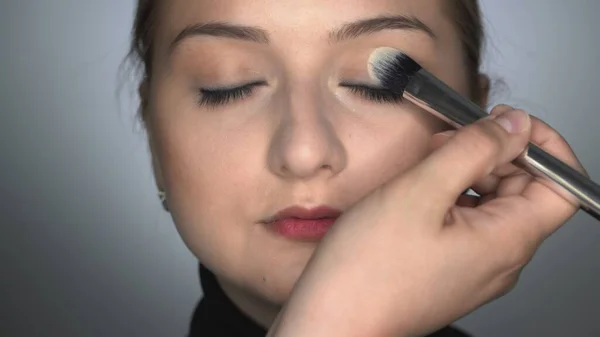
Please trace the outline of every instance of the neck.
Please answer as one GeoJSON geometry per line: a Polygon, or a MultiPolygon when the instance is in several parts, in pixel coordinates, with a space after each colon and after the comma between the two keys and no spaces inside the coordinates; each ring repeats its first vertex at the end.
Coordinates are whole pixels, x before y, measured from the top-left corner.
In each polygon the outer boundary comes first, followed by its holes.
{"type": "Polygon", "coordinates": [[[281,307],[261,299],[247,291],[243,290],[227,281],[217,276],[217,280],[223,291],[232,302],[246,315],[255,322],[266,330],[268,330],[275,320],[281,308],[281,307]]]}

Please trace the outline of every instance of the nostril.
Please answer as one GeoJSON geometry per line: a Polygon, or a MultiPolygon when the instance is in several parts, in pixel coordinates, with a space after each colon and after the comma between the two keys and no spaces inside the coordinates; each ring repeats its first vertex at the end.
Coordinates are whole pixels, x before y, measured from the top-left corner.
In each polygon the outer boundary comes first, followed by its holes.
{"type": "Polygon", "coordinates": [[[325,170],[327,170],[332,171],[333,169],[333,167],[332,166],[328,164],[324,164],[323,166],[322,164],[322,169],[325,170]]]}

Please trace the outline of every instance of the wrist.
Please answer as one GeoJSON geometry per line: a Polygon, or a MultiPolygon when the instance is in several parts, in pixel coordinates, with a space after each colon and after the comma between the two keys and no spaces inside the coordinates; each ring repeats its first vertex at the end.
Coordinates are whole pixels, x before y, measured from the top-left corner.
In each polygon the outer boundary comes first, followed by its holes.
{"type": "MultiPolygon", "coordinates": [[[[373,305],[360,305],[366,301],[361,301],[356,298],[337,298],[336,294],[341,293],[334,290],[327,293],[318,293],[314,296],[306,295],[293,296],[280,313],[269,331],[268,337],[339,337],[361,336],[380,337],[414,337],[402,323],[407,315],[402,315],[384,305],[373,307],[373,305]],[[391,312],[395,312],[394,317],[389,317],[391,312]]],[[[367,301],[373,303],[377,301],[367,301]]]]}

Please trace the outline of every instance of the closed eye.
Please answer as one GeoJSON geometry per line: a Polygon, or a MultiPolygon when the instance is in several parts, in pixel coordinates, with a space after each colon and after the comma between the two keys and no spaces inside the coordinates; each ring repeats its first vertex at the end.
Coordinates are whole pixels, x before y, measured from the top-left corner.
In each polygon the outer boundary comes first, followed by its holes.
{"type": "MultiPolygon", "coordinates": [[[[255,81],[240,86],[234,87],[200,88],[198,92],[198,104],[202,106],[207,106],[214,107],[228,104],[237,100],[241,100],[250,96],[256,87],[266,85],[266,81],[255,81]]],[[[402,103],[402,96],[394,93],[392,91],[363,84],[347,83],[341,83],[340,86],[346,88],[352,93],[363,99],[377,103],[402,103]]]]}
{"type": "Polygon", "coordinates": [[[266,81],[255,81],[240,86],[234,87],[203,88],[198,91],[198,104],[202,106],[207,106],[214,107],[224,105],[237,100],[241,100],[251,95],[255,88],[258,86],[267,85],[266,81]]]}
{"type": "Polygon", "coordinates": [[[347,83],[340,83],[340,86],[348,89],[352,93],[364,99],[377,103],[401,103],[403,98],[399,95],[389,90],[375,87],[363,84],[347,83]]]}

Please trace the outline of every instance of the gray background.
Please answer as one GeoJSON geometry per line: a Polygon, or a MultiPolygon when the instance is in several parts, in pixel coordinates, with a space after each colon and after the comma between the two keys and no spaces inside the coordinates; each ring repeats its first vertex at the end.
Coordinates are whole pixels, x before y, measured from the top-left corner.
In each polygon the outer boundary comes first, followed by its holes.
{"type": "MultiPolygon", "coordinates": [[[[137,101],[126,86],[120,101],[116,97],[118,68],[127,47],[134,1],[112,0],[2,0],[0,8],[0,336],[184,336],[192,309],[201,295],[194,261],[156,199],[144,135],[134,117],[137,101]]],[[[506,84],[497,86],[494,103],[504,102],[528,109],[557,128],[568,139],[593,177],[600,180],[600,161],[598,154],[600,115],[597,105],[600,69],[599,24],[600,0],[527,0],[482,1],[491,40],[485,66],[494,79],[502,79],[506,84]]],[[[518,287],[508,296],[489,305],[458,322],[478,336],[600,336],[600,225],[581,213],[546,243],[524,274],[518,287]]]]}

